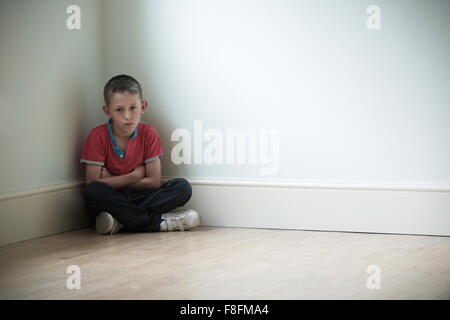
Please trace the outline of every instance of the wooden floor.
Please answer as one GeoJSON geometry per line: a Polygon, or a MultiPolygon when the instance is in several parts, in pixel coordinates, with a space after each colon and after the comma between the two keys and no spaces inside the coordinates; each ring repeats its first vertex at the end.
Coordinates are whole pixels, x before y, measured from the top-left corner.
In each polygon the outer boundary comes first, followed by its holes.
{"type": "Polygon", "coordinates": [[[89,228],[0,247],[0,299],[450,299],[450,237],[445,237],[302,231],[232,228],[200,227],[188,232],[126,234],[122,233],[111,236],[98,236],[89,228]],[[81,289],[68,290],[66,268],[71,265],[78,265],[81,271],[81,289]],[[370,265],[377,265],[381,271],[381,289],[368,290],[366,282],[369,276],[366,269],[370,265]]]}

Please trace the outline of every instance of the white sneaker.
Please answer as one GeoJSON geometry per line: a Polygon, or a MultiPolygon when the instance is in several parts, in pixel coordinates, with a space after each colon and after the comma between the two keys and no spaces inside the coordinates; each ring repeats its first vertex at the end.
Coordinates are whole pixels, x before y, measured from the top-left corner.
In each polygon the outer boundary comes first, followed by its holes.
{"type": "Polygon", "coordinates": [[[111,235],[118,232],[120,230],[125,226],[122,224],[113,217],[107,212],[103,211],[96,218],[96,224],[95,229],[98,234],[105,234],[109,233],[111,235]]]}
{"type": "Polygon", "coordinates": [[[174,211],[160,215],[163,220],[160,225],[160,231],[182,231],[189,230],[200,225],[200,218],[199,214],[195,211],[191,209],[186,210],[180,209],[174,211]]]}

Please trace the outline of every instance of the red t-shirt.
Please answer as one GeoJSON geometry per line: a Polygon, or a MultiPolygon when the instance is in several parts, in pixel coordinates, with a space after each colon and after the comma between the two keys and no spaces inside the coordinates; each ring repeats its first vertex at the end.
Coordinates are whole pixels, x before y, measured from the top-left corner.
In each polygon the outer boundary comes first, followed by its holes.
{"type": "Polygon", "coordinates": [[[121,175],[129,173],[141,164],[147,163],[158,158],[163,154],[161,141],[155,129],[151,126],[146,124],[140,123],[136,126],[135,133],[128,143],[126,153],[123,153],[119,148],[110,128],[109,121],[91,130],[84,147],[81,156],[81,163],[91,164],[103,166],[113,175],[121,175]]]}

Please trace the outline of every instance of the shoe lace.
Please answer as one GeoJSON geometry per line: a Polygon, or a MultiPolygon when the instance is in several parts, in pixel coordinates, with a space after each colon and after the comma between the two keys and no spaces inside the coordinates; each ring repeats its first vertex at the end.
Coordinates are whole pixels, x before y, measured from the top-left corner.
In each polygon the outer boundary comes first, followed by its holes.
{"type": "Polygon", "coordinates": [[[181,217],[176,217],[174,218],[170,218],[165,220],[167,228],[167,231],[179,230],[180,231],[185,231],[186,228],[185,227],[183,223],[183,218],[181,217]]]}
{"type": "Polygon", "coordinates": [[[182,224],[182,219],[175,219],[176,224],[177,224],[180,231],[184,231],[185,229],[183,222],[182,224]]]}

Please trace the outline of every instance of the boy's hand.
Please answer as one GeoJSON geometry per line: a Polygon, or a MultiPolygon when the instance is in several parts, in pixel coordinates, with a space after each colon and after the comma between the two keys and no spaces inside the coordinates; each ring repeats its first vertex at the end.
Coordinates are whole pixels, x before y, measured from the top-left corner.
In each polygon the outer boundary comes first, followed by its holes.
{"type": "Polygon", "coordinates": [[[102,167],[101,170],[100,178],[104,178],[108,177],[113,176],[106,168],[107,167],[102,167]]]}
{"type": "Polygon", "coordinates": [[[141,164],[141,165],[138,166],[132,171],[136,179],[141,179],[145,177],[146,173],[145,166],[141,164]]]}

